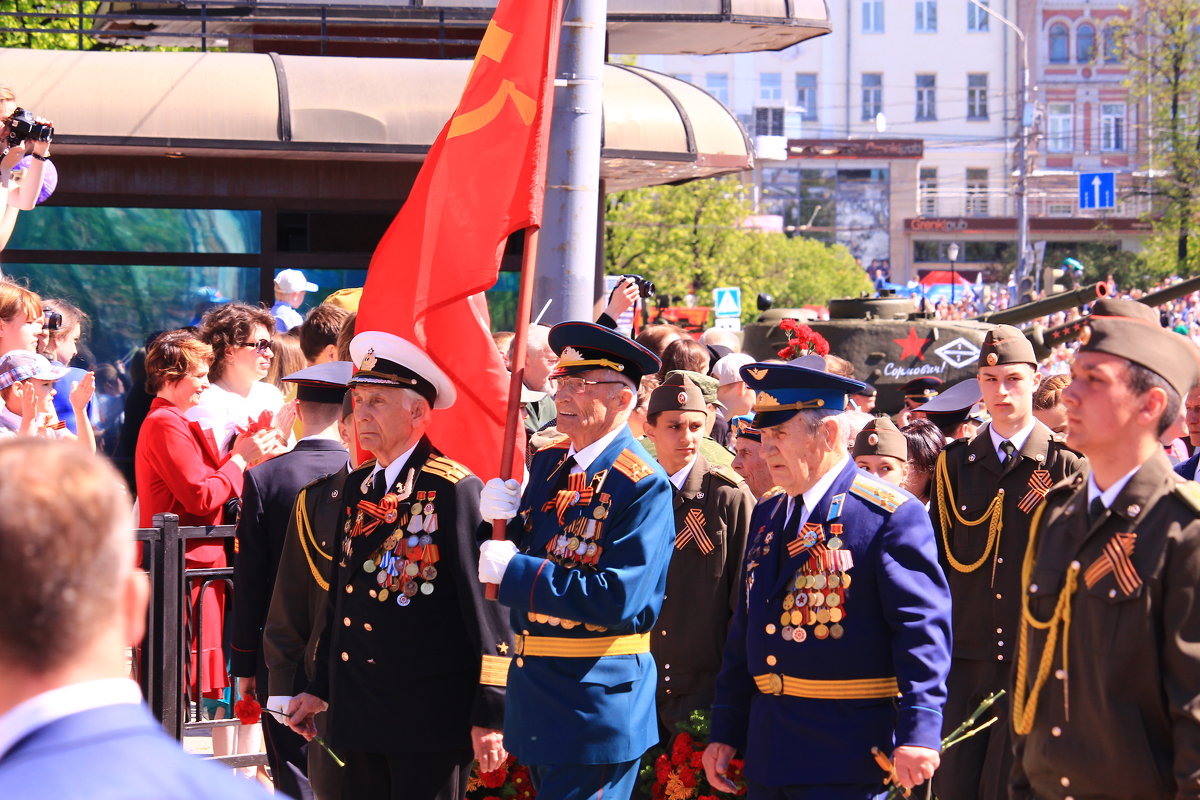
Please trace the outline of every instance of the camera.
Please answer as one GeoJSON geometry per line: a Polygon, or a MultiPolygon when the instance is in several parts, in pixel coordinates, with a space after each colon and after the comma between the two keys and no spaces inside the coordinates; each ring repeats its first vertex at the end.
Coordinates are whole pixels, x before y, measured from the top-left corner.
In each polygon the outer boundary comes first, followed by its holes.
{"type": "Polygon", "coordinates": [[[8,147],[15,147],[28,140],[41,141],[49,141],[53,134],[53,126],[36,121],[32,112],[21,108],[17,108],[10,119],[7,140],[8,147]]]}
{"type": "Polygon", "coordinates": [[[43,309],[44,316],[43,331],[55,332],[61,329],[63,319],[61,314],[48,308],[43,309]]]}
{"type": "Polygon", "coordinates": [[[655,295],[655,286],[653,282],[640,275],[632,274],[624,274],[622,278],[635,284],[639,290],[640,297],[645,298],[651,297],[655,295]]]}

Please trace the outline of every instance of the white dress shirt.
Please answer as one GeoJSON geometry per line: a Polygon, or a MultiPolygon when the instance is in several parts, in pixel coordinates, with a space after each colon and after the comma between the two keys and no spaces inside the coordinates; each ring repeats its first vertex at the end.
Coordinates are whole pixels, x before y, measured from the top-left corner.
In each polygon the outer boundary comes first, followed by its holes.
{"type": "MultiPolygon", "coordinates": [[[[808,490],[802,493],[803,506],[801,516],[799,520],[799,527],[807,522],[811,512],[829,490],[841,471],[846,467],[850,457],[844,453],[840,460],[827,472],[808,490]]],[[[795,497],[789,495],[788,502],[788,517],[790,517],[795,505],[795,497]]]]}
{"type": "MultiPolygon", "coordinates": [[[[1022,429],[1008,439],[1015,447],[1014,453],[1014,457],[1019,454],[1025,443],[1031,434],[1037,422],[1036,417],[1022,429]]],[[[1005,458],[1005,452],[1001,449],[1001,445],[1006,439],[998,433],[992,425],[989,425],[989,431],[994,450],[1002,464],[1005,458]]]]}

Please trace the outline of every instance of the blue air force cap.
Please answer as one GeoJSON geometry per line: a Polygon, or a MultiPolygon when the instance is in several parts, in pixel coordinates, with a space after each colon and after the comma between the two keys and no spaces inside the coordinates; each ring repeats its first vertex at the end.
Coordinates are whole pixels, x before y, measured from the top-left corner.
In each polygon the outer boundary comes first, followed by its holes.
{"type": "Polygon", "coordinates": [[[746,438],[757,442],[761,442],[761,432],[753,426],[754,414],[748,414],[733,417],[730,421],[730,433],[732,438],[746,438]]]}
{"type": "Polygon", "coordinates": [[[785,364],[757,363],[741,367],[741,376],[755,393],[753,426],[760,429],[782,424],[801,410],[810,409],[815,410],[844,411],[847,395],[863,391],[864,383],[827,372],[811,360],[797,359],[806,365],[794,362],[785,364]]]}
{"type": "Polygon", "coordinates": [[[595,369],[610,369],[629,378],[636,388],[644,374],[654,374],[661,368],[661,362],[651,351],[612,329],[592,323],[579,321],[569,321],[553,326],[548,335],[549,345],[559,357],[559,363],[550,376],[555,378],[595,369]]]}

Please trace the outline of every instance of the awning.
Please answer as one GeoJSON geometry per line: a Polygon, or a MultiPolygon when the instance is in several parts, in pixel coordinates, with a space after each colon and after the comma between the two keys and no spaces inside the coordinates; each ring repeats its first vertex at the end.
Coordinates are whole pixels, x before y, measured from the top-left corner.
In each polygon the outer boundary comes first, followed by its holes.
{"type": "MultiPolygon", "coordinates": [[[[57,151],[94,154],[133,153],[269,157],[285,159],[420,160],[452,112],[471,68],[468,61],[287,56],[240,53],[151,52],[92,52],[4,49],[0,51],[0,72],[15,89],[21,105],[55,122],[57,151]]],[[[604,134],[601,171],[610,191],[707,177],[753,168],[753,148],[736,118],[714,98],[691,84],[645,69],[606,64],[604,72],[604,134]]]]}

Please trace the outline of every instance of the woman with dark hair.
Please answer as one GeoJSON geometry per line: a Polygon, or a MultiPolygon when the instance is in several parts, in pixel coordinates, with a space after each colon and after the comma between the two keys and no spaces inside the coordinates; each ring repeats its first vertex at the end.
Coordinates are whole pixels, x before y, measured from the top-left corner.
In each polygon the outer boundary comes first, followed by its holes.
{"type": "Polygon", "coordinates": [[[908,456],[908,475],[903,488],[921,500],[928,508],[938,456],[945,445],[945,437],[937,426],[925,419],[917,419],[901,429],[907,442],[908,456]]]}
{"type": "Polygon", "coordinates": [[[198,337],[212,348],[211,388],[202,394],[197,406],[187,413],[188,418],[211,430],[222,455],[228,454],[233,438],[240,433],[259,429],[269,418],[269,426],[281,432],[285,441],[290,434],[295,416],[294,406],[289,405],[283,414],[284,400],[279,389],[266,381],[274,354],[272,348],[274,321],[268,310],[242,303],[229,303],[210,309],[202,319],[198,337]]]}
{"type": "Polygon", "coordinates": [[[671,342],[666,347],[663,352],[661,361],[662,365],[658,375],[660,381],[664,381],[667,374],[674,370],[688,370],[704,375],[708,374],[710,357],[707,348],[691,338],[684,337],[671,342]]]}

